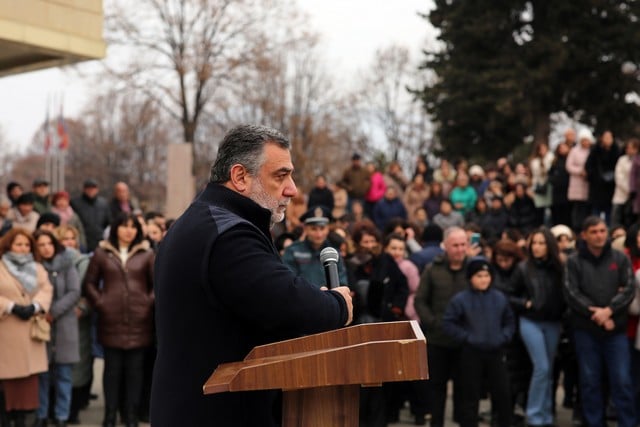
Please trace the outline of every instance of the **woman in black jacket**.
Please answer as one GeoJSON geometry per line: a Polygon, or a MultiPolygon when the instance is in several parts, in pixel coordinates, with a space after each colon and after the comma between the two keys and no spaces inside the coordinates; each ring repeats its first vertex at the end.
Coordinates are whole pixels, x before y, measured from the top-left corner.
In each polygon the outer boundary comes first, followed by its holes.
{"type": "Polygon", "coordinates": [[[556,147],[554,160],[549,171],[549,181],[552,187],[552,202],[551,207],[552,223],[555,225],[560,224],[571,225],[571,207],[568,198],[569,174],[566,169],[566,160],[571,147],[563,142],[556,147]]]}
{"type": "Polygon", "coordinates": [[[537,211],[533,199],[527,192],[526,186],[522,183],[516,183],[514,189],[515,199],[508,209],[509,215],[509,226],[516,228],[526,235],[538,225],[539,227],[537,211]]]}
{"type": "Polygon", "coordinates": [[[541,227],[531,234],[527,247],[527,259],[518,264],[511,287],[511,303],[519,314],[519,323],[520,335],[526,347],[533,365],[533,373],[530,381],[526,412],[527,424],[533,426],[553,425],[553,364],[561,332],[561,320],[565,307],[562,289],[563,269],[556,240],[547,228],[541,227]]]}

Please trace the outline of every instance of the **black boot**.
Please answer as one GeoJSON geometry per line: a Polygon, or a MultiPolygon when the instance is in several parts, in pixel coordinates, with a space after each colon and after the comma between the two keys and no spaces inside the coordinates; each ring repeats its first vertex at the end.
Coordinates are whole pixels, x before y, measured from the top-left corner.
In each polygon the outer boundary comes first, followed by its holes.
{"type": "Polygon", "coordinates": [[[9,419],[8,414],[5,408],[5,402],[4,393],[0,391],[0,427],[10,427],[10,423],[9,419]]]}
{"type": "Polygon", "coordinates": [[[47,419],[44,419],[36,418],[33,424],[33,427],[47,427],[47,419]]]}
{"type": "Polygon", "coordinates": [[[13,416],[14,423],[14,427],[26,427],[26,415],[27,411],[14,411],[14,418],[13,416]]]}
{"type": "Polygon", "coordinates": [[[116,425],[117,411],[118,410],[114,409],[105,408],[105,415],[104,420],[102,426],[105,427],[115,427],[116,425]]]}
{"type": "Polygon", "coordinates": [[[125,424],[126,427],[138,427],[138,416],[137,411],[135,407],[128,407],[127,410],[125,424]]]}

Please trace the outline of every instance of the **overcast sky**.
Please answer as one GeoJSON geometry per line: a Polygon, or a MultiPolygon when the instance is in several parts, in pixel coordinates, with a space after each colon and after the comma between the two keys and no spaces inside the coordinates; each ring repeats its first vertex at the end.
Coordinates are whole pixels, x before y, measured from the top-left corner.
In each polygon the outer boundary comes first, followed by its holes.
{"type": "MultiPolygon", "coordinates": [[[[418,16],[417,11],[426,12],[432,3],[430,0],[385,0],[373,2],[369,0],[298,0],[299,7],[308,13],[311,20],[312,27],[322,35],[323,54],[331,70],[342,76],[347,76],[347,80],[356,78],[357,71],[367,66],[372,60],[376,49],[395,44],[405,45],[410,48],[414,59],[419,55],[420,47],[427,38],[433,37],[425,20],[418,16]]],[[[52,69],[0,78],[0,127],[8,142],[15,148],[26,146],[44,119],[48,99],[64,97],[64,116],[76,117],[86,101],[89,88],[79,80],[75,73],[52,69]]]]}

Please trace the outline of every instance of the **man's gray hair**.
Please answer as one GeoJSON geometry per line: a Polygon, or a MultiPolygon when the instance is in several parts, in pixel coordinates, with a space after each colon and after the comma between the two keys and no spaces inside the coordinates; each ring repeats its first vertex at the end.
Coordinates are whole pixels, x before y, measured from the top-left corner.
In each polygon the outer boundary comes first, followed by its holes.
{"type": "Polygon", "coordinates": [[[447,240],[449,236],[457,232],[461,232],[466,233],[464,229],[458,226],[450,226],[445,229],[443,236],[443,242],[447,240]]]}
{"type": "Polygon", "coordinates": [[[213,183],[224,183],[230,180],[230,176],[231,168],[236,164],[241,164],[246,168],[249,174],[255,176],[258,172],[263,163],[263,148],[266,143],[274,143],[284,149],[290,149],[290,142],[284,135],[277,130],[269,127],[257,125],[240,125],[227,132],[219,147],[217,157],[211,168],[210,179],[209,181],[213,183]]]}

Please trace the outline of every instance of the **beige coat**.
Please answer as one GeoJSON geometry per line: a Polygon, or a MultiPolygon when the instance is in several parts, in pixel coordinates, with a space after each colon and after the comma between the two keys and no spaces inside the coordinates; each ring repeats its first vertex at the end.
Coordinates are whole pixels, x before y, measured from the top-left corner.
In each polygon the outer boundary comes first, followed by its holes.
{"type": "Polygon", "coordinates": [[[14,276],[9,273],[3,261],[0,261],[0,379],[23,378],[33,374],[44,372],[48,370],[48,363],[45,343],[33,340],[30,336],[31,321],[24,321],[12,314],[5,313],[11,301],[17,304],[26,305],[36,301],[44,311],[48,311],[52,300],[53,288],[48,279],[48,275],[42,265],[37,264],[38,287],[33,294],[28,294],[14,276]]]}

